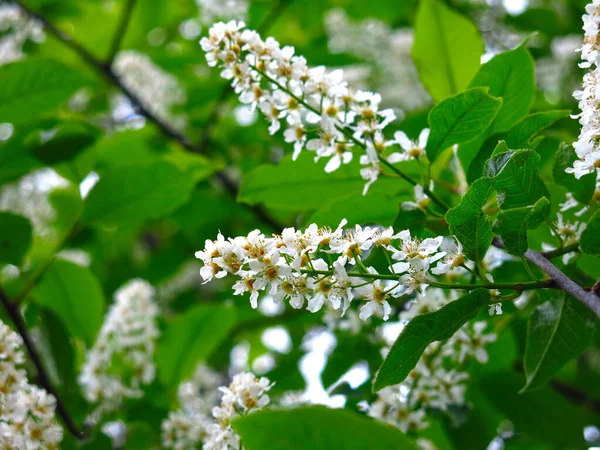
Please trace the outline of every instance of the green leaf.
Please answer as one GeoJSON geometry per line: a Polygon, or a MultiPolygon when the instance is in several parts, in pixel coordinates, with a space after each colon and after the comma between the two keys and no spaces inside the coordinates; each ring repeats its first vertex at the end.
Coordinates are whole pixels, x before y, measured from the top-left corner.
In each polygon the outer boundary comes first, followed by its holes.
{"type": "Polygon", "coordinates": [[[193,186],[193,178],[184,174],[171,164],[164,161],[155,161],[151,163],[134,166],[120,167],[107,172],[92,189],[86,200],[82,219],[84,223],[99,226],[114,226],[142,222],[146,220],[160,217],[174,210],[186,201],[193,186]]]}
{"type": "Polygon", "coordinates": [[[449,210],[446,215],[446,220],[449,225],[450,232],[458,238],[462,245],[466,256],[470,259],[477,262],[482,260],[493,239],[492,224],[490,217],[483,212],[482,208],[485,204],[489,195],[493,188],[493,181],[488,178],[481,178],[473,183],[461,200],[458,206],[449,210]]]}
{"type": "Polygon", "coordinates": [[[490,158],[486,166],[486,175],[494,180],[494,188],[497,193],[497,201],[500,209],[509,209],[532,205],[536,203],[541,197],[551,198],[548,190],[539,175],[538,166],[541,157],[533,150],[520,150],[514,152],[510,151],[490,158]]]}
{"type": "Polygon", "coordinates": [[[233,428],[240,436],[245,448],[249,450],[362,450],[366,449],[389,450],[417,450],[416,444],[399,430],[356,413],[341,409],[329,409],[323,406],[309,406],[288,410],[267,410],[241,417],[233,422],[233,428]],[[351,432],[341,432],[341,430],[351,430],[351,432]]]}
{"type": "Polygon", "coordinates": [[[0,263],[8,263],[16,266],[20,266],[31,245],[33,231],[30,222],[24,217],[6,212],[0,212],[0,263]]]}
{"type": "Polygon", "coordinates": [[[586,228],[583,232],[580,239],[580,245],[583,252],[590,255],[600,256],[600,210],[591,217],[587,224],[586,228]]]}
{"type": "Polygon", "coordinates": [[[48,124],[48,126],[29,134],[25,140],[25,142],[30,151],[36,158],[45,163],[51,165],[70,160],[78,154],[95,143],[100,134],[100,130],[84,122],[74,122],[56,123],[48,124]]]}
{"type": "Polygon", "coordinates": [[[558,184],[566,188],[572,193],[574,198],[579,202],[585,205],[589,204],[594,194],[596,186],[596,174],[593,173],[582,176],[580,179],[576,179],[572,174],[565,173],[565,169],[573,166],[573,162],[578,159],[571,145],[562,142],[555,155],[552,171],[554,181],[558,184]]]}
{"type": "Polygon", "coordinates": [[[88,83],[87,78],[59,62],[54,60],[29,58],[22,61],[0,67],[0,117],[0,122],[24,123],[54,109],[69,98],[74,92],[88,83]]]}
{"type": "Polygon", "coordinates": [[[375,379],[373,388],[374,392],[378,391],[387,386],[401,383],[409,374],[412,369],[416,366],[424,351],[432,342],[445,340],[449,338],[468,321],[474,317],[482,306],[487,305],[490,299],[489,291],[482,289],[477,289],[469,294],[449,303],[437,311],[417,316],[408,323],[394,343],[387,356],[378,371],[375,379]]]}
{"type": "MultiPolygon", "coordinates": [[[[325,173],[324,168],[324,159],[315,163],[313,156],[307,152],[303,152],[296,161],[292,161],[291,155],[283,158],[278,165],[268,164],[257,167],[245,175],[238,196],[238,200],[244,203],[253,204],[261,203],[268,207],[290,211],[323,210],[337,201],[353,195],[355,199],[361,196],[365,182],[360,175],[360,165],[357,157],[349,164],[342,165],[339,169],[332,173],[325,173]]],[[[378,192],[393,196],[400,191],[412,194],[412,188],[404,183],[398,183],[397,179],[390,177],[381,179],[371,187],[365,198],[369,199],[378,192]]]]}
{"type": "Polygon", "coordinates": [[[484,50],[484,45],[477,28],[470,20],[454,11],[438,0],[422,0],[416,16],[414,28],[415,40],[412,51],[413,58],[421,80],[435,101],[440,101],[465,89],[477,71],[480,65],[480,58],[484,50]]]}
{"type": "Polygon", "coordinates": [[[431,132],[427,144],[427,155],[430,161],[434,161],[441,151],[455,144],[466,143],[476,138],[485,131],[495,118],[502,104],[502,100],[488,95],[487,88],[474,88],[456,95],[441,102],[432,109],[428,117],[428,121],[431,132]]]}
{"type": "Polygon", "coordinates": [[[502,105],[488,133],[489,134],[506,131],[520,119],[526,115],[533,101],[535,92],[534,61],[525,46],[526,40],[517,48],[497,55],[480,67],[479,71],[471,82],[469,87],[489,87],[489,95],[502,98],[502,105]]]}
{"type": "Polygon", "coordinates": [[[32,155],[26,148],[21,134],[15,134],[7,142],[0,144],[0,184],[2,184],[13,181],[28,173],[34,169],[40,166],[39,160],[32,155]]]}
{"type": "Polygon", "coordinates": [[[71,335],[82,338],[88,346],[92,345],[102,324],[105,305],[105,300],[102,288],[97,278],[89,269],[64,260],[55,260],[44,275],[41,282],[36,286],[33,292],[33,297],[36,303],[47,308],[56,314],[63,322],[71,335]]]}
{"type": "Polygon", "coordinates": [[[558,120],[569,116],[570,111],[566,110],[553,110],[532,114],[525,117],[515,124],[503,137],[511,149],[521,149],[530,148],[533,141],[538,134],[558,120]]]}
{"type": "Polygon", "coordinates": [[[536,308],[529,321],[524,362],[527,383],[521,392],[537,389],[545,385],[560,368],[570,360],[582,353],[590,343],[597,321],[593,313],[581,303],[561,291],[556,296],[536,308]]]}
{"type": "Polygon", "coordinates": [[[335,202],[330,206],[317,212],[311,216],[307,223],[316,223],[321,226],[337,227],[342,219],[347,218],[349,227],[359,224],[375,223],[384,226],[390,226],[394,221],[398,213],[398,202],[391,197],[387,195],[376,192],[368,196],[350,197],[335,202]]]}
{"type": "Polygon", "coordinates": [[[207,359],[226,337],[236,321],[235,309],[224,307],[225,306],[201,305],[177,316],[168,326],[158,346],[156,360],[159,377],[160,381],[172,390],[176,389],[180,382],[191,375],[199,362],[207,359]]]}
{"type": "Polygon", "coordinates": [[[507,251],[513,255],[522,256],[529,248],[527,236],[527,231],[536,228],[544,222],[550,211],[550,203],[544,196],[532,206],[528,206],[503,210],[499,212],[493,225],[493,230],[502,237],[504,243],[507,251]]]}

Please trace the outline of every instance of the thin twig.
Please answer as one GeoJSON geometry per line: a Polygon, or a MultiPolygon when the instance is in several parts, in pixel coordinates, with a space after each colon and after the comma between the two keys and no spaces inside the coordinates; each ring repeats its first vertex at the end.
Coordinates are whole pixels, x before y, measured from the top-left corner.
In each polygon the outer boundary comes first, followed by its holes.
{"type": "Polygon", "coordinates": [[[120,48],[128,27],[132,14],[134,8],[137,0],[127,0],[122,13],[121,18],[113,38],[108,56],[106,63],[109,66],[111,66],[114,60],[114,59],[120,48]]]}
{"type": "Polygon", "coordinates": [[[88,437],[87,430],[80,430],[69,413],[66,407],[51,381],[38,353],[32,338],[28,330],[24,319],[20,311],[18,304],[11,301],[4,290],[0,286],[0,300],[10,317],[23,341],[31,359],[37,370],[40,385],[50,394],[54,396],[56,400],[56,408],[65,426],[73,436],[79,439],[84,439],[88,437]]]}

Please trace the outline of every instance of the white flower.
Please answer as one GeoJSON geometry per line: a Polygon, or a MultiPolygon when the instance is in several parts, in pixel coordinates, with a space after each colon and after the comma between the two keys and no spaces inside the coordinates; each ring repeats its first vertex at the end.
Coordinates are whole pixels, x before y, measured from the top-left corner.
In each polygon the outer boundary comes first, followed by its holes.
{"type": "Polygon", "coordinates": [[[436,267],[430,271],[434,274],[439,275],[447,273],[452,270],[460,267],[464,265],[466,261],[466,259],[463,253],[463,248],[461,243],[455,238],[452,240],[448,240],[443,242],[440,247],[446,254],[443,259],[439,261],[436,267]]]}
{"type": "Polygon", "coordinates": [[[407,210],[417,210],[426,211],[430,202],[430,198],[424,193],[424,188],[418,184],[414,186],[414,192],[415,200],[414,202],[410,201],[403,202],[401,205],[402,209],[407,210]]]}
{"type": "MultiPolygon", "coordinates": [[[[386,285],[380,280],[376,280],[370,285],[360,287],[356,289],[357,293],[367,300],[367,303],[360,308],[360,314],[359,316],[361,320],[366,320],[377,312],[381,312],[383,319],[387,321],[392,310],[391,306],[387,300],[388,296],[386,293],[386,285]]],[[[369,273],[377,274],[377,271],[373,268],[368,268],[369,273]]]]}
{"type": "Polygon", "coordinates": [[[395,142],[403,149],[403,153],[394,153],[388,156],[388,161],[392,163],[414,159],[418,159],[425,154],[428,139],[430,130],[426,128],[421,131],[421,132],[417,141],[411,141],[404,132],[398,131],[394,134],[395,142]]]}
{"type": "Polygon", "coordinates": [[[580,239],[581,235],[586,228],[587,224],[585,223],[574,222],[574,223],[564,221],[562,214],[557,212],[556,232],[565,245],[571,244],[576,242],[580,239]]]}

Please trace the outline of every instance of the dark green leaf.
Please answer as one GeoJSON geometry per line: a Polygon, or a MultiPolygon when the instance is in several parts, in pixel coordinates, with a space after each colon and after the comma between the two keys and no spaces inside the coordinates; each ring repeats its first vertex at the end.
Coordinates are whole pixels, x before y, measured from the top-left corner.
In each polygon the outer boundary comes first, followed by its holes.
{"type": "Polygon", "coordinates": [[[85,223],[100,226],[111,226],[143,222],[145,220],[160,217],[174,210],[186,201],[193,186],[194,181],[192,177],[183,173],[171,164],[164,161],[155,161],[151,163],[117,168],[105,174],[94,187],[86,200],[82,219],[85,223]]]}
{"type": "Polygon", "coordinates": [[[515,49],[498,54],[480,68],[477,74],[470,84],[470,87],[489,87],[489,95],[502,98],[502,105],[488,133],[489,134],[506,131],[520,119],[526,115],[533,100],[535,91],[534,84],[534,61],[525,46],[525,42],[515,49]]]}
{"type": "Polygon", "coordinates": [[[473,140],[485,131],[495,118],[502,104],[502,100],[488,95],[487,88],[474,88],[456,95],[443,101],[431,110],[428,119],[429,126],[431,130],[427,145],[427,157],[433,162],[441,151],[455,144],[460,144],[473,140]]]}
{"type": "Polygon", "coordinates": [[[64,260],[55,260],[44,275],[41,282],[34,289],[33,296],[36,303],[47,308],[53,312],[61,319],[72,336],[81,337],[88,345],[92,345],[103,321],[105,301],[101,285],[95,275],[89,269],[64,260]]]}
{"type": "Polygon", "coordinates": [[[503,210],[499,211],[493,226],[493,230],[502,237],[504,243],[507,251],[513,255],[522,256],[529,248],[527,236],[527,231],[536,228],[544,222],[550,211],[550,203],[545,197],[541,197],[534,205],[503,210]]]}
{"type": "Polygon", "coordinates": [[[55,60],[29,58],[22,61],[0,67],[0,116],[0,122],[24,123],[54,109],[69,98],[74,92],[88,83],[86,77],[55,60]]]}
{"type": "Polygon", "coordinates": [[[566,110],[553,110],[532,114],[525,117],[515,124],[503,137],[511,149],[521,149],[530,148],[535,137],[542,131],[557,121],[570,115],[570,111],[566,110]]]}
{"type": "Polygon", "coordinates": [[[33,233],[32,226],[26,218],[21,216],[6,212],[0,212],[0,263],[8,263],[17,266],[21,266],[22,262],[30,247],[33,233]]]}
{"type": "Polygon", "coordinates": [[[67,122],[63,123],[57,123],[48,129],[43,128],[34,132],[27,136],[25,142],[34,156],[44,163],[51,165],[72,159],[78,154],[95,143],[99,136],[99,130],[83,122],[67,122]]]}
{"type": "Polygon", "coordinates": [[[441,341],[449,338],[468,321],[474,317],[482,306],[487,305],[490,299],[489,291],[482,289],[477,289],[469,294],[449,303],[437,311],[417,316],[408,323],[394,343],[387,356],[378,371],[374,383],[373,390],[378,391],[387,386],[398,384],[402,382],[417,364],[427,346],[436,341],[441,341]]]}
{"type": "Polygon", "coordinates": [[[559,184],[565,187],[572,193],[574,198],[579,202],[586,205],[590,202],[594,194],[596,186],[596,174],[594,173],[585,175],[578,179],[571,174],[566,173],[565,169],[573,166],[573,163],[577,158],[576,154],[571,145],[561,143],[555,155],[552,171],[554,181],[559,184]]]}
{"type": "Polygon", "coordinates": [[[329,409],[323,406],[310,406],[288,410],[264,411],[242,417],[233,422],[233,427],[241,437],[245,448],[252,450],[362,450],[370,448],[380,450],[414,450],[418,448],[414,442],[397,429],[352,412],[340,409],[329,409]],[[351,432],[339,432],[342,430],[351,430],[351,432]]]}
{"type": "Polygon", "coordinates": [[[586,228],[583,232],[581,236],[580,243],[582,251],[587,254],[598,256],[600,256],[600,210],[591,217],[587,224],[586,228]]]}
{"type": "Polygon", "coordinates": [[[527,376],[527,383],[521,392],[537,389],[545,385],[564,364],[584,351],[590,343],[597,321],[593,313],[581,303],[561,291],[554,297],[536,308],[529,321],[524,363],[525,372],[527,376]]]}
{"type": "Polygon", "coordinates": [[[236,321],[235,309],[222,306],[203,305],[179,315],[170,323],[161,340],[157,349],[157,370],[161,381],[171,390],[175,390],[181,381],[192,374],[195,368],[200,361],[206,360],[228,334],[236,321]]]}
{"type": "Polygon", "coordinates": [[[32,155],[25,146],[22,135],[18,134],[12,136],[7,142],[0,144],[0,184],[15,180],[28,173],[34,169],[40,166],[39,160],[32,155]]]}
{"type": "Polygon", "coordinates": [[[473,183],[462,199],[458,206],[449,210],[446,217],[451,233],[456,236],[463,246],[465,254],[468,258],[477,262],[482,260],[493,239],[492,224],[490,217],[483,212],[482,208],[485,204],[493,187],[493,181],[488,178],[481,178],[473,183]]]}
{"type": "Polygon", "coordinates": [[[440,101],[465,89],[477,71],[480,65],[480,59],[484,49],[484,44],[475,25],[467,18],[457,13],[438,0],[422,0],[420,4],[415,21],[414,29],[415,33],[415,41],[412,51],[413,58],[418,69],[421,80],[435,101],[440,101]]]}
{"type": "Polygon", "coordinates": [[[533,205],[542,197],[551,198],[548,190],[539,175],[538,166],[541,157],[536,152],[529,150],[520,150],[515,152],[509,152],[494,156],[488,160],[486,168],[486,175],[494,180],[494,188],[497,193],[497,201],[500,209],[509,209],[533,205]]]}

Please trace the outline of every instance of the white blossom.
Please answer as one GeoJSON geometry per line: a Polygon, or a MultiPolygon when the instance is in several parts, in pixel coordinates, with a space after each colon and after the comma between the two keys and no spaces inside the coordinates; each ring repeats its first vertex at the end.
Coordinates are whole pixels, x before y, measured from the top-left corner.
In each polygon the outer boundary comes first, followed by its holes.
{"type": "Polygon", "coordinates": [[[27,13],[21,9],[18,5],[9,3],[2,3],[0,6],[0,66],[23,59],[24,58],[23,47],[28,40],[37,43],[42,42],[45,38],[42,25],[37,20],[31,19],[27,13]]]}

